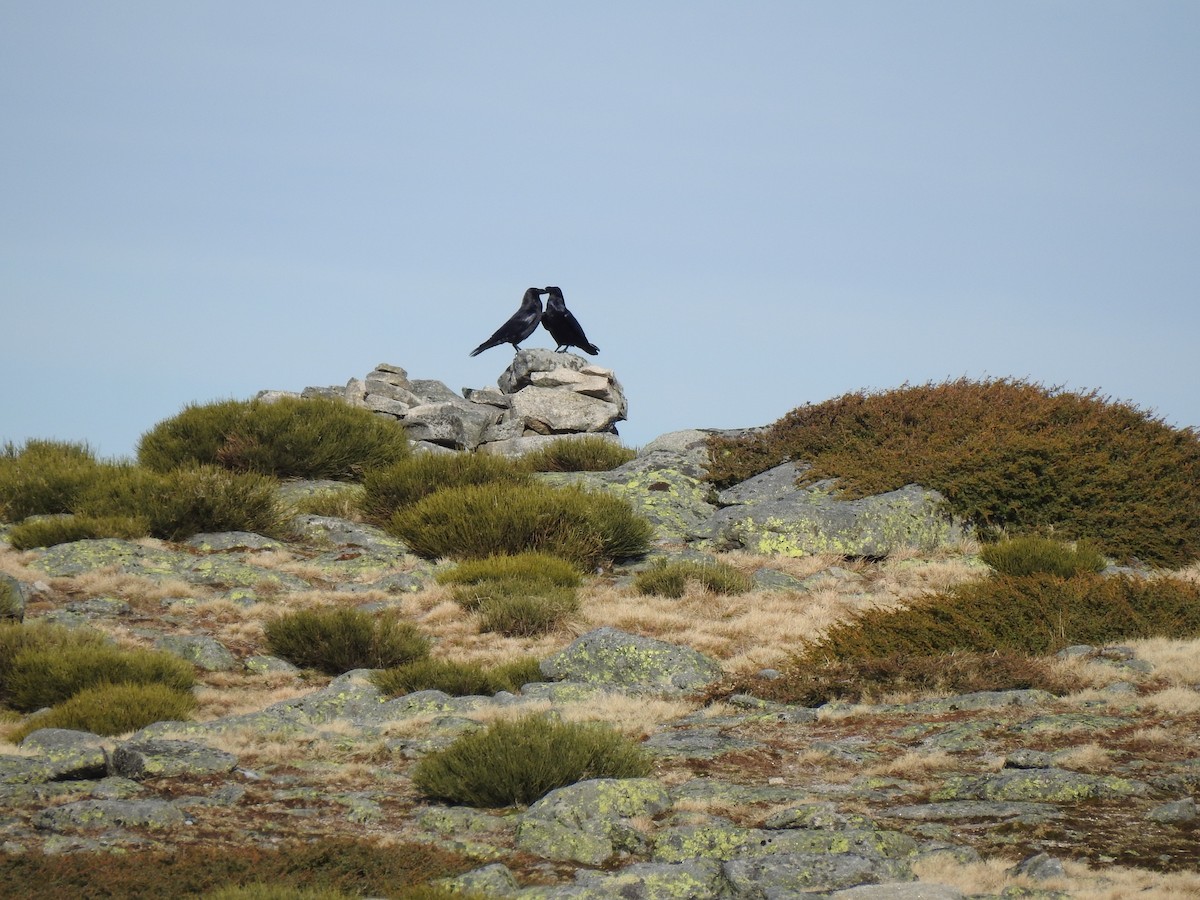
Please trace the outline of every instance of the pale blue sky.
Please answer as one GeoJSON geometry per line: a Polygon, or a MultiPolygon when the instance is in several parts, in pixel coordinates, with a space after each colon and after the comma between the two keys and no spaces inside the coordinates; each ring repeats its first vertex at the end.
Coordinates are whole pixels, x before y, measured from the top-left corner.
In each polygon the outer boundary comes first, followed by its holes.
{"type": "MultiPolygon", "coordinates": [[[[1200,426],[1200,3],[1013,0],[998,2],[343,2],[77,2],[0,0],[0,441],[42,437],[87,441],[104,456],[131,455],[140,434],[189,403],[346,382],[387,361],[454,388],[491,386],[512,358],[508,347],[467,355],[515,310],[526,286],[557,284],[630,398],[623,439],[635,447],[670,429],[766,425],[797,406],[849,392],[959,377],[1019,377],[1128,399],[1180,426],[1200,426]]],[[[554,346],[541,330],[525,346],[554,346]]]]}

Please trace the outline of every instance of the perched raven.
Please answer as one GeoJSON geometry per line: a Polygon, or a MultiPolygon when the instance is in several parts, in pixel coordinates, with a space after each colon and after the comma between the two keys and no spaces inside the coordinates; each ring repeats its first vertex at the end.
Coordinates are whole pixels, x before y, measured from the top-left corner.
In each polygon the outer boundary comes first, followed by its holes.
{"type": "Polygon", "coordinates": [[[520,308],[489,338],[471,352],[469,356],[475,356],[487,349],[505,343],[511,343],[516,350],[520,350],[519,343],[529,337],[537,327],[543,313],[540,295],[547,291],[532,287],[526,290],[520,308]]]}
{"type": "Polygon", "coordinates": [[[555,352],[564,352],[571,346],[576,346],[591,355],[596,355],[600,349],[588,341],[581,327],[575,317],[566,307],[562,291],[558,286],[544,287],[544,292],[549,294],[545,311],[541,319],[541,323],[551,335],[558,345],[555,352]]]}

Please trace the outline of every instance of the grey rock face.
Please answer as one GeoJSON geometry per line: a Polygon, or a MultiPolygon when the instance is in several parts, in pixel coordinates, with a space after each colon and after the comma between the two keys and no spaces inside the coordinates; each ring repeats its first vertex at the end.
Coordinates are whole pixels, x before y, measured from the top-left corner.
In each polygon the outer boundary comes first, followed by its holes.
{"type": "Polygon", "coordinates": [[[172,828],[185,824],[185,814],[172,802],[157,800],[106,800],[94,799],[74,802],[44,810],[33,818],[36,826],[46,830],[59,832],[73,830],[104,831],[125,827],[139,827],[155,830],[172,828]]]}
{"type": "Polygon", "coordinates": [[[611,627],[602,627],[579,637],[561,652],[542,662],[540,671],[549,679],[673,691],[699,690],[721,677],[721,668],[715,661],[691,649],[650,638],[633,635],[611,627]]]}
{"type": "Polygon", "coordinates": [[[51,728],[38,730],[31,733],[20,743],[23,751],[36,753],[35,761],[45,780],[72,780],[103,777],[107,773],[108,759],[98,736],[90,733],[64,729],[51,728]]]}
{"type": "Polygon", "coordinates": [[[854,500],[842,500],[816,486],[788,491],[787,484],[794,479],[797,468],[788,463],[722,493],[722,502],[737,502],[718,511],[707,524],[707,541],[720,550],[746,549],[753,552],[800,556],[818,553],[834,553],[845,556],[882,557],[903,547],[927,551],[963,538],[963,529],[947,515],[941,495],[913,484],[885,494],[854,500]]]}
{"type": "Polygon", "coordinates": [[[230,671],[239,668],[239,663],[230,651],[210,636],[202,635],[165,635],[156,640],[155,645],[157,649],[164,650],[190,662],[204,671],[230,671]]]}
{"type": "Polygon", "coordinates": [[[133,740],[117,746],[113,754],[113,767],[116,773],[134,780],[149,777],[171,777],[185,775],[192,776],[229,773],[237,766],[237,758],[232,754],[194,742],[177,740],[133,740]]]}

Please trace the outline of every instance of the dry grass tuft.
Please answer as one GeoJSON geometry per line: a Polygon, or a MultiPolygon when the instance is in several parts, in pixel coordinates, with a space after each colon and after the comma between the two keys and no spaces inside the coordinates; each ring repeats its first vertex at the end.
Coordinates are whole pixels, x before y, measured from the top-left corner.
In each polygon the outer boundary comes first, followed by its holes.
{"type": "Polygon", "coordinates": [[[1200,895],[1200,872],[1165,873],[1127,867],[1106,865],[1101,869],[1093,869],[1085,864],[1068,860],[1062,861],[1066,877],[1042,881],[1009,875],[1009,870],[1018,863],[1015,859],[994,858],[974,863],[961,863],[944,853],[920,858],[912,864],[920,883],[946,885],[957,889],[967,895],[999,895],[1007,889],[1019,896],[1025,893],[1058,891],[1077,900],[1126,900],[1135,896],[1143,900],[1186,900],[1200,895]]]}

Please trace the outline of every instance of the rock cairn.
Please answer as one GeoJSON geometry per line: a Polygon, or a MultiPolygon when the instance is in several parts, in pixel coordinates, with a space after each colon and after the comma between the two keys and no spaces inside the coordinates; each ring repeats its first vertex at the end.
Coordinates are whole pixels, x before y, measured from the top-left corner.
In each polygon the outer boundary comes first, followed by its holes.
{"type": "MultiPolygon", "coordinates": [[[[464,389],[460,395],[438,380],[410,379],[404,367],[382,363],[362,379],[352,378],[345,387],[308,387],[299,396],[337,398],[404,423],[411,439],[432,449],[474,450],[518,456],[557,438],[592,435],[617,437],[616,423],[627,418],[627,401],[614,372],[573,354],[540,349],[519,350],[510,366],[500,375],[496,388],[464,389]]],[[[293,392],[265,391],[258,395],[259,400],[297,395],[293,392]]]]}

